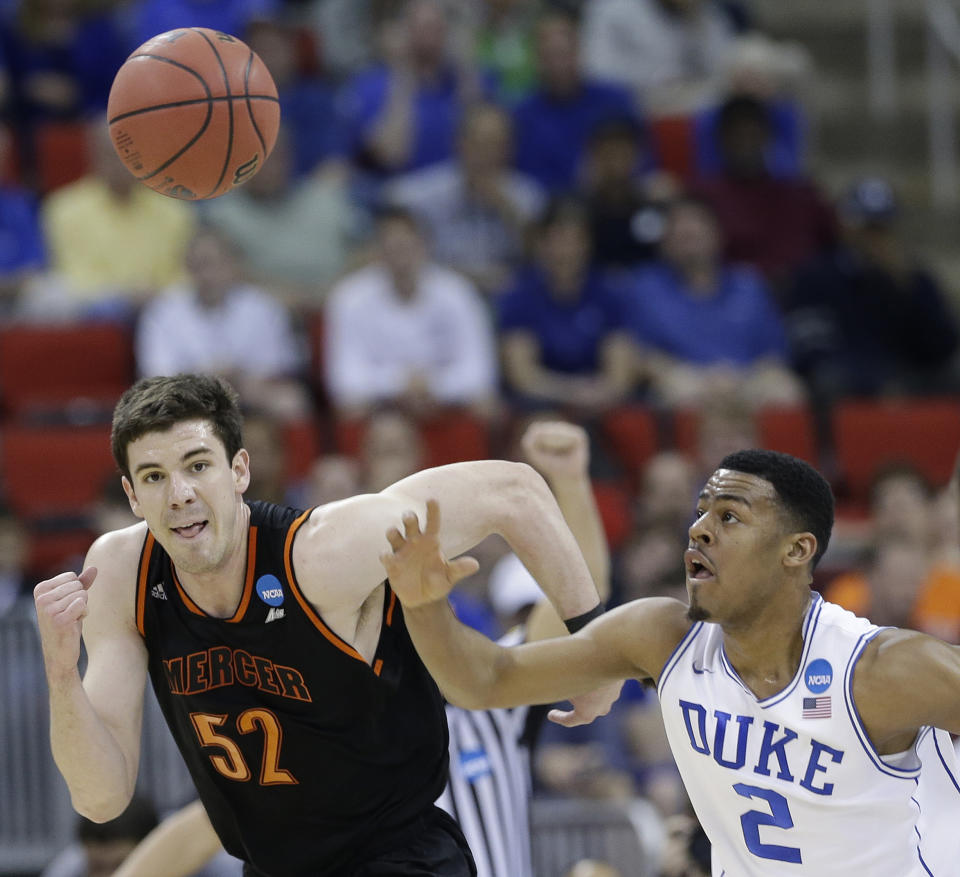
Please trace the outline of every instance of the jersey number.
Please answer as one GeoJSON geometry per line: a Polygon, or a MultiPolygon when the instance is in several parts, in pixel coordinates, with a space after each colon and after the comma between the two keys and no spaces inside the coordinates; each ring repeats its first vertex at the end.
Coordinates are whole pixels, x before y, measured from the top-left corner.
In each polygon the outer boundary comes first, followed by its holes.
{"type": "Polygon", "coordinates": [[[766,801],[770,812],[751,810],[741,815],[741,823],[745,842],[749,851],[758,857],[792,863],[802,863],[800,848],[762,843],[758,832],[761,826],[771,826],[783,829],[792,829],[794,825],[787,799],[782,795],[771,790],[741,783],[737,783],[732,787],[738,794],[746,798],[759,798],[766,801]]]}
{"type": "MultiPolygon", "coordinates": [[[[259,781],[261,785],[275,785],[294,784],[298,782],[289,771],[279,767],[280,750],[282,741],[282,728],[275,714],[269,710],[261,708],[252,708],[244,711],[237,717],[236,726],[240,734],[249,734],[258,728],[263,732],[264,742],[259,781]]],[[[229,779],[242,782],[250,781],[252,774],[237,744],[229,737],[216,731],[227,721],[228,716],[191,712],[190,717],[202,745],[221,748],[224,753],[210,755],[211,762],[218,772],[229,779]]]]}

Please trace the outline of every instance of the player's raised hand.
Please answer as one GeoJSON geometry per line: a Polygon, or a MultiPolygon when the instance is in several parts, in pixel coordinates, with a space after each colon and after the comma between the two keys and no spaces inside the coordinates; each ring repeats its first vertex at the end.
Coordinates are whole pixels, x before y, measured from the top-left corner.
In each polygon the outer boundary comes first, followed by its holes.
{"type": "Polygon", "coordinates": [[[548,480],[567,477],[583,477],[587,474],[589,458],[589,441],[587,433],[582,427],[568,422],[558,421],[539,421],[531,424],[524,433],[521,442],[524,453],[528,461],[548,480]]]}
{"type": "Polygon", "coordinates": [[[608,713],[620,694],[623,682],[619,681],[574,698],[570,698],[574,709],[566,710],[552,709],[548,714],[548,719],[567,728],[590,723],[595,719],[608,713]]]}
{"type": "Polygon", "coordinates": [[[88,591],[97,575],[96,567],[90,567],[79,574],[66,572],[39,583],[34,589],[34,596],[42,647],[47,671],[50,676],[75,671],[79,659],[82,622],[87,613],[88,591]]]}
{"type": "Polygon", "coordinates": [[[396,527],[388,530],[386,535],[392,551],[379,556],[392,587],[404,606],[411,608],[444,599],[458,581],[475,572],[480,565],[473,557],[465,556],[449,561],[444,556],[439,542],[440,514],[436,500],[427,500],[426,526],[421,530],[417,516],[413,511],[404,514],[402,519],[404,530],[403,535],[396,527]]]}

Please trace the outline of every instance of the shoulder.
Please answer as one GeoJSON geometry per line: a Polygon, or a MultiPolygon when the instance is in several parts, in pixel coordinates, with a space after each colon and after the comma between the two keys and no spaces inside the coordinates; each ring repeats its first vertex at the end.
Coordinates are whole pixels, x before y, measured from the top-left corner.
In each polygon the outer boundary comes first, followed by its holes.
{"type": "Polygon", "coordinates": [[[377,265],[368,265],[347,275],[333,286],[327,298],[326,305],[327,310],[348,308],[357,309],[365,306],[367,301],[380,295],[385,291],[384,276],[382,271],[377,265]]]}
{"type": "Polygon", "coordinates": [[[424,291],[428,293],[432,302],[437,303],[443,301],[455,301],[460,304],[472,303],[478,303],[480,300],[478,291],[471,281],[463,275],[451,269],[435,263],[429,263],[424,270],[424,291]]]}
{"type": "Polygon", "coordinates": [[[610,638],[635,666],[642,669],[652,680],[657,680],[663,668],[678,645],[693,625],[687,616],[687,605],[675,599],[663,597],[653,597],[633,601],[610,611],[584,630],[589,631],[595,624],[599,635],[610,638]]]}
{"type": "Polygon", "coordinates": [[[91,615],[99,603],[105,614],[109,614],[132,627],[134,620],[136,585],[140,561],[148,531],[146,523],[141,522],[129,527],[102,535],[93,544],[86,555],[85,568],[93,567],[97,568],[97,576],[90,590],[91,615]]]}
{"type": "Polygon", "coordinates": [[[87,555],[86,564],[97,566],[100,574],[112,572],[116,568],[124,572],[129,566],[136,570],[148,531],[146,523],[142,521],[138,523],[122,529],[109,532],[98,537],[91,546],[87,555]]]}

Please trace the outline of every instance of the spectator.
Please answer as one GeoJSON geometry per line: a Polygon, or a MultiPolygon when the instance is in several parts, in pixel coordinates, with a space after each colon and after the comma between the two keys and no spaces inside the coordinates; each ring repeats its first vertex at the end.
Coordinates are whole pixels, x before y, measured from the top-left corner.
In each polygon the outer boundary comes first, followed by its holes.
{"type": "Polygon", "coordinates": [[[89,140],[92,162],[91,172],[79,180],[50,193],[41,205],[41,218],[49,249],[49,259],[53,276],[23,304],[30,312],[41,315],[87,316],[94,311],[113,308],[125,316],[157,290],[182,279],[185,249],[194,229],[194,215],[188,203],[160,195],[135,180],[114,151],[104,116],[90,121],[89,140]]]}
{"type": "Polygon", "coordinates": [[[52,120],[78,120],[88,114],[105,111],[113,77],[130,50],[107,4],[78,0],[21,0],[16,9],[0,15],[0,52],[9,80],[12,115],[25,132],[32,132],[37,123],[52,120]]]}
{"type": "Polygon", "coordinates": [[[801,271],[785,304],[796,366],[818,398],[828,400],[843,396],[947,391],[959,388],[957,354],[960,335],[956,315],[935,277],[907,250],[900,231],[898,205],[891,186],[881,178],[865,178],[852,185],[839,202],[842,246],[801,271]]]}
{"type": "Polygon", "coordinates": [[[723,67],[732,47],[735,35],[735,24],[721,4],[707,0],[596,0],[585,5],[583,45],[585,67],[592,76],[620,83],[631,88],[639,101],[654,114],[684,114],[701,106],[717,92],[723,67]]]}
{"type": "Polygon", "coordinates": [[[585,209],[580,202],[567,198],[557,198],[548,206],[536,229],[535,260],[499,302],[499,323],[505,384],[509,392],[525,405],[566,407],[578,415],[597,414],[625,399],[632,388],[635,362],[633,346],[626,331],[621,297],[608,281],[590,266],[590,241],[585,209]]]}
{"type": "Polygon", "coordinates": [[[480,0],[480,20],[476,28],[476,57],[481,66],[492,73],[496,79],[498,96],[508,104],[512,104],[527,96],[535,86],[536,73],[533,32],[535,5],[521,0],[480,0]]]}
{"type": "Polygon", "coordinates": [[[483,414],[490,413],[496,389],[496,362],[493,332],[478,291],[467,279],[426,259],[426,243],[413,215],[399,207],[383,209],[376,222],[376,257],[373,263],[345,277],[333,289],[325,304],[325,387],[335,409],[345,417],[364,416],[382,402],[392,402],[417,415],[427,414],[444,405],[463,405],[483,414]]]}
{"type": "Polygon", "coordinates": [[[347,147],[355,160],[363,167],[381,175],[415,170],[436,162],[448,160],[453,154],[456,125],[462,108],[483,92],[483,84],[474,72],[454,58],[448,31],[448,13],[440,0],[411,0],[398,18],[385,20],[381,26],[382,63],[356,75],[345,87],[343,102],[346,124],[347,147]]]}
{"type": "Polygon", "coordinates": [[[303,53],[298,44],[298,31],[281,19],[262,19],[251,22],[248,28],[246,41],[251,49],[257,53],[271,74],[277,87],[283,123],[290,132],[290,146],[293,152],[292,173],[298,180],[327,162],[343,160],[344,146],[342,125],[336,107],[335,87],[328,80],[312,71],[304,71],[303,53]]]}
{"type": "Polygon", "coordinates": [[[599,123],[614,117],[635,117],[633,102],[628,91],[620,86],[595,81],[585,76],[580,64],[577,23],[571,15],[556,9],[543,13],[536,26],[536,53],[538,84],[536,91],[518,104],[514,112],[517,141],[516,164],[519,169],[535,179],[545,188],[552,191],[574,188],[581,170],[580,166],[590,134],[599,123]]]}
{"type": "Polygon", "coordinates": [[[774,403],[794,403],[802,397],[801,384],[787,366],[788,351],[784,327],[766,285],[756,273],[745,267],[726,265],[721,259],[721,235],[715,214],[708,204],[689,198],[677,201],[669,208],[662,245],[663,262],[638,269],[631,279],[626,316],[642,351],[653,396],[671,406],[699,405],[720,393],[735,394],[757,406],[774,403]]]}
{"type": "MultiPolygon", "coordinates": [[[[45,265],[45,247],[39,219],[38,201],[31,191],[16,184],[0,180],[0,322],[15,313],[30,282],[45,265]]],[[[6,126],[0,125],[0,169],[7,166],[12,146],[10,131],[6,126]]]]}
{"type": "Polygon", "coordinates": [[[95,823],[83,817],[78,817],[75,832],[76,842],[58,855],[43,871],[41,877],[110,877],[143,838],[158,825],[158,816],[152,804],[145,798],[135,795],[123,813],[116,818],[102,823],[95,823]]]}
{"type": "Polygon", "coordinates": [[[420,218],[429,234],[437,261],[468,275],[485,294],[502,290],[521,256],[528,224],[542,208],[543,196],[539,187],[531,178],[510,169],[513,135],[510,116],[493,104],[477,104],[465,112],[459,129],[456,159],[399,177],[390,187],[390,200],[410,208],[420,218]]]}
{"type": "Polygon", "coordinates": [[[184,27],[207,27],[245,39],[250,22],[276,18],[281,8],[281,0],[135,0],[128,14],[130,18],[134,47],[158,34],[184,27]]]}
{"type": "Polygon", "coordinates": [[[349,198],[345,177],[335,168],[296,181],[293,172],[293,147],[289,130],[282,125],[273,152],[256,175],[226,198],[215,199],[204,206],[204,216],[244,253],[246,265],[255,280],[294,304],[317,306],[320,298],[347,266],[358,244],[364,220],[359,209],[349,198]]]}
{"type": "Polygon", "coordinates": [[[290,498],[291,485],[287,478],[287,461],[285,439],[282,423],[266,412],[254,410],[246,413],[244,417],[243,430],[244,445],[251,457],[251,496],[264,497],[264,501],[273,502],[280,504],[286,503],[290,498]]]}
{"type": "Polygon", "coordinates": [[[187,255],[188,283],[168,288],[144,308],[138,322],[136,334],[136,361],[141,376],[170,375],[186,372],[216,373],[228,378],[247,404],[282,418],[301,417],[308,411],[309,402],[298,376],[304,364],[288,311],[263,290],[239,281],[237,253],[217,231],[205,227],[194,237],[187,255]]]}
{"type": "Polygon", "coordinates": [[[371,414],[365,425],[360,452],[360,470],[364,492],[375,493],[424,467],[426,450],[417,423],[401,411],[387,409],[371,414]]]}
{"type": "MultiPolygon", "coordinates": [[[[768,109],[772,132],[765,154],[766,169],[774,177],[797,178],[803,175],[807,132],[807,120],[798,95],[809,72],[810,62],[806,50],[795,44],[775,41],[757,32],[737,38],[724,67],[724,93],[727,98],[734,96],[750,96],[763,102],[768,109]]],[[[695,174],[703,179],[719,174],[722,168],[717,128],[722,103],[701,109],[694,118],[695,174]]]]}
{"type": "Polygon", "coordinates": [[[696,192],[714,207],[724,233],[726,258],[732,261],[749,263],[762,271],[778,293],[788,285],[794,271],[832,246],[836,240],[836,225],[832,211],[812,182],[805,178],[785,179],[772,176],[767,161],[774,134],[770,111],[766,104],[754,97],[741,95],[729,98],[720,109],[716,126],[721,164],[719,173],[698,183],[696,192]]]}
{"type": "Polygon", "coordinates": [[[599,124],[592,132],[588,142],[583,183],[590,217],[593,256],[597,265],[605,268],[622,269],[656,257],[664,226],[665,202],[677,194],[677,182],[665,173],[653,173],[642,177],[639,170],[644,166],[645,134],[632,118],[621,118],[599,124]]]}

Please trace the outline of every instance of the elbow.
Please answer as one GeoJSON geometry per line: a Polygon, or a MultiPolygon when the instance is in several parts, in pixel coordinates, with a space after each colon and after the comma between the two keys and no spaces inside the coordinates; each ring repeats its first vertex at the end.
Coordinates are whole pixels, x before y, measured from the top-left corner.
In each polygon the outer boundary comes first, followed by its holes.
{"type": "Polygon", "coordinates": [[[78,794],[71,794],[71,803],[73,808],[78,814],[91,822],[98,823],[106,823],[119,817],[127,808],[133,795],[102,797],[84,797],[78,794]]]}

